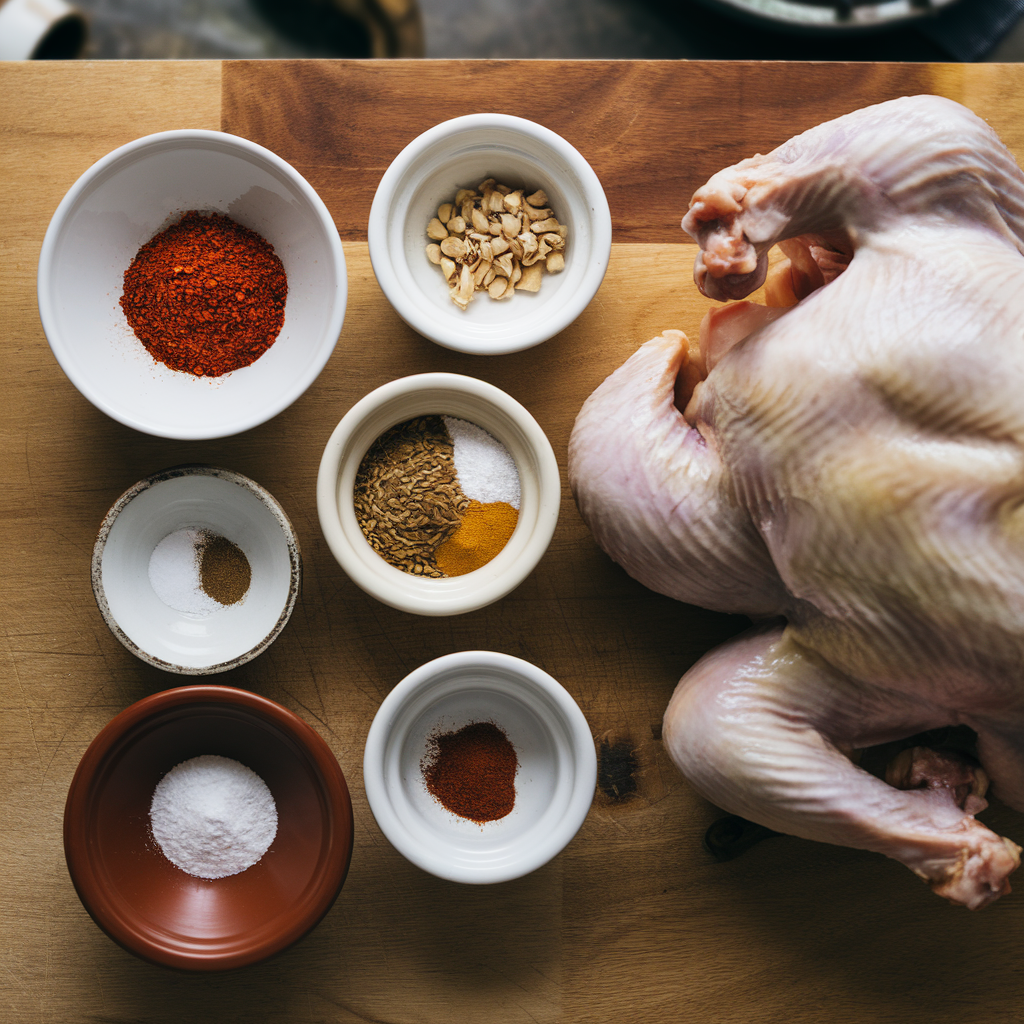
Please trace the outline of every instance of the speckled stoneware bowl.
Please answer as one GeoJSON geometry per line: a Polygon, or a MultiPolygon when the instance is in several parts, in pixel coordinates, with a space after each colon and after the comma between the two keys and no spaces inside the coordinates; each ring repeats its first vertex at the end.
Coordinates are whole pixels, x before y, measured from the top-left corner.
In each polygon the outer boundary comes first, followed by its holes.
{"type": "Polygon", "coordinates": [[[284,510],[263,487],[241,474],[211,466],[191,465],[166,469],[133,485],[114,504],[103,520],[93,551],[92,584],[99,609],[111,631],[126,648],[142,660],[165,671],[189,675],[204,675],[222,672],[248,662],[267,649],[285,627],[297,599],[301,578],[301,560],[297,536],[284,510]],[[166,536],[185,528],[205,530],[228,539],[243,551],[251,569],[251,583],[243,600],[206,614],[175,610],[159,598],[150,580],[149,567],[153,551],[166,536]]]}

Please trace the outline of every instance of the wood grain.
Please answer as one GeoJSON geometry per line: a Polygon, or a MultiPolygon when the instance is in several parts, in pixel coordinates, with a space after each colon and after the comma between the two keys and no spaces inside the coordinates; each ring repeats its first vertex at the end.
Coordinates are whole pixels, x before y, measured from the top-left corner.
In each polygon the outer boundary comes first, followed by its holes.
{"type": "MultiPolygon", "coordinates": [[[[550,437],[563,469],[572,419],[587,394],[642,341],[670,326],[695,331],[706,305],[689,280],[694,251],[675,228],[691,188],[717,167],[857,104],[928,87],[971,98],[1020,152],[1024,120],[1006,103],[1021,81],[1018,68],[655,64],[266,62],[154,64],[0,66],[0,276],[4,374],[0,381],[0,509],[7,547],[0,582],[0,705],[3,709],[0,779],[7,800],[0,838],[2,1017],[7,1022],[133,1021],[532,1022],[1007,1022],[1021,1020],[1023,897],[1014,895],[977,914],[946,906],[902,867],[874,855],[778,837],[721,866],[701,850],[701,834],[719,812],[695,795],[670,765],[658,737],[661,712],[676,680],[704,651],[742,628],[744,621],[673,603],[634,584],[595,547],[566,490],[554,542],[538,569],[507,599],[471,615],[430,621],[388,609],[359,592],[330,557],[316,519],[314,488],[320,453],[339,417],[370,389],[404,374],[444,369],[487,379],[528,406],[550,437]],[[60,839],[64,795],[80,756],[100,728],[128,703],[181,681],[137,662],[109,635],[91,597],[88,563],[99,520],[122,490],[149,473],[185,460],[221,464],[256,478],[282,502],[299,532],[306,567],[301,599],[287,628],[265,655],[219,680],[257,691],[296,711],[328,740],[347,776],[354,797],[357,841],[350,877],[334,910],[306,940],[269,963],[219,978],[177,975],[141,963],[115,946],[90,922],[67,879],[60,839]],[[35,309],[34,264],[48,219],[63,193],[95,158],[138,134],[187,125],[224,128],[268,145],[302,170],[326,200],[345,238],[351,296],[340,342],[326,369],[303,397],[274,420],[237,438],[180,444],[136,434],[100,414],[65,380],[46,346],[35,309]],[[414,334],[394,314],[375,282],[364,239],[369,200],[388,161],[417,131],[454,114],[487,107],[535,117],[569,137],[597,167],[616,212],[616,242],[605,283],[585,313],[557,338],[527,353],[488,360],[445,351],[414,334]],[[559,858],[525,879],[482,889],[441,882],[413,868],[384,840],[366,806],[361,777],[362,746],[379,701],[409,670],[435,656],[472,647],[503,651],[532,660],[560,680],[581,703],[597,742],[624,743],[636,759],[636,792],[621,800],[600,790],[580,834],[559,858]]],[[[995,805],[985,816],[994,828],[1024,843],[1024,817],[995,805]]]]}
{"type": "Polygon", "coordinates": [[[796,133],[861,106],[907,94],[934,92],[965,102],[993,124],[1018,156],[1024,153],[1024,132],[1017,114],[1024,77],[1022,65],[800,64],[753,62],[606,61],[524,62],[397,61],[387,64],[349,61],[227,62],[223,82],[224,128],[265,144],[300,169],[330,206],[343,239],[365,239],[368,213],[377,183],[391,160],[417,135],[443,120],[470,113],[497,112],[533,119],[562,135],[589,160],[605,188],[612,214],[615,242],[682,242],[679,223],[692,193],[714,172],[756,152],[767,152],[796,133]]]}

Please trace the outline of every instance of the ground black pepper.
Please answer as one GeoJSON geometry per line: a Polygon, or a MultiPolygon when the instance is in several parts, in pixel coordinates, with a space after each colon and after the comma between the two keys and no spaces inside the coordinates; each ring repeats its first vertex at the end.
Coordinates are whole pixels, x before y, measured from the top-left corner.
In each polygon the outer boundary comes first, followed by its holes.
{"type": "Polygon", "coordinates": [[[224,605],[232,605],[242,600],[249,588],[251,581],[251,567],[243,551],[224,536],[209,534],[204,540],[199,556],[200,581],[202,590],[210,597],[224,605]]]}

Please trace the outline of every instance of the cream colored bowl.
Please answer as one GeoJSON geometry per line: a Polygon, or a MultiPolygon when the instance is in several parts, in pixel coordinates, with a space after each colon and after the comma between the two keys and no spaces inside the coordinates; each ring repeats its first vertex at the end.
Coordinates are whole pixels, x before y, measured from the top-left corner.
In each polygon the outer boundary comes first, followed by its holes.
{"type": "Polygon", "coordinates": [[[430,373],[403,378],[382,386],[359,401],[337,425],[322,455],[317,484],[317,508],[322,531],[335,558],[353,581],[373,597],[400,610],[423,615],[450,615],[473,611],[502,598],[522,582],[537,565],[549,545],[557,520],[562,493],[557,462],[547,436],[527,410],[499,388],[474,378],[446,373],[430,373]],[[484,566],[461,576],[438,579],[418,577],[391,566],[371,548],[360,529],[353,503],[353,490],[359,464],[374,441],[393,425],[424,415],[448,415],[479,425],[504,445],[515,462],[520,479],[521,501],[517,526],[506,546],[484,566]]]}

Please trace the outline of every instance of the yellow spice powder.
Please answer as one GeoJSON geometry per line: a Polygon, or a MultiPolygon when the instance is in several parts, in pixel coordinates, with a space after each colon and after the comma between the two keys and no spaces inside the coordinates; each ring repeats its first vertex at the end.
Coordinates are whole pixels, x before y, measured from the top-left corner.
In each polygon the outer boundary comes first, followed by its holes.
{"type": "Polygon", "coordinates": [[[464,575],[483,566],[498,554],[510,539],[518,521],[518,511],[508,502],[481,503],[472,499],[463,514],[462,523],[453,535],[435,550],[434,555],[436,566],[449,577],[464,575]]]}

